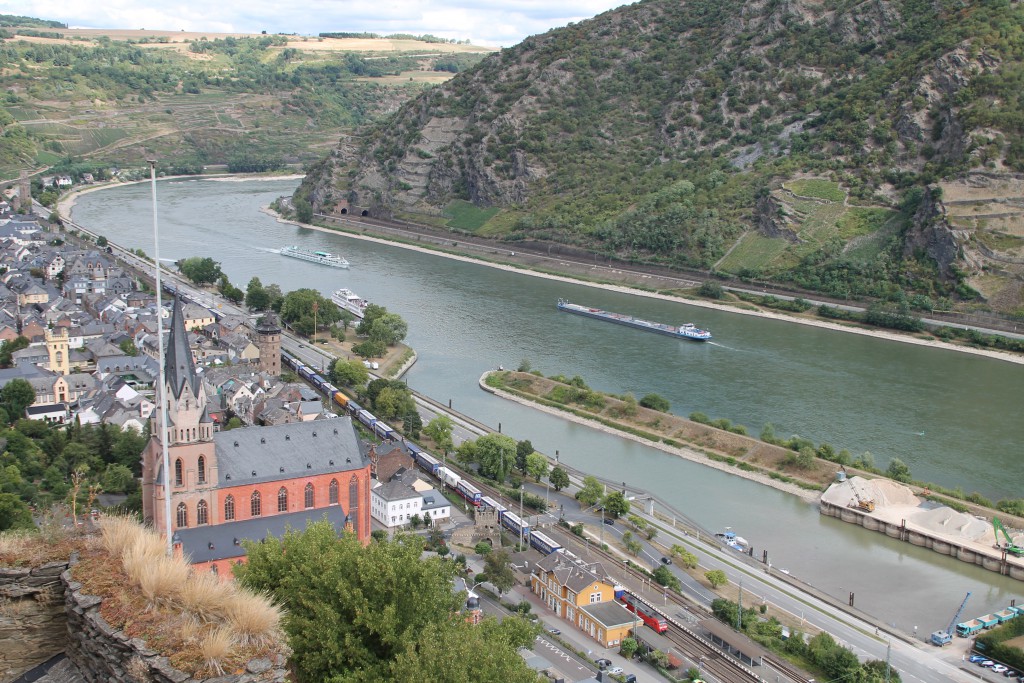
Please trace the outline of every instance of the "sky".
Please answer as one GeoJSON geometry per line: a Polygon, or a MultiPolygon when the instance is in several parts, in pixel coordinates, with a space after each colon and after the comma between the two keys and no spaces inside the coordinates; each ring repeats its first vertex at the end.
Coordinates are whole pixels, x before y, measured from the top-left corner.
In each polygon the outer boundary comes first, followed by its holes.
{"type": "Polygon", "coordinates": [[[0,14],[14,14],[64,22],[72,28],[106,28],[186,31],[317,34],[321,32],[354,32],[430,34],[443,38],[469,40],[475,44],[503,47],[514,45],[529,36],[585,19],[626,3],[626,0],[412,0],[292,0],[192,0],[38,0],[0,0],[0,14]]]}

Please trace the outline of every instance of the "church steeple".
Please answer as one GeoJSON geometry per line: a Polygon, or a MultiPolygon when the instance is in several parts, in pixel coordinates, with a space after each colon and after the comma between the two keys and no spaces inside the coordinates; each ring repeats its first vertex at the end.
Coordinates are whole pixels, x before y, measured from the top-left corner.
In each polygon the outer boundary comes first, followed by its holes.
{"type": "MultiPolygon", "coordinates": [[[[213,437],[213,422],[207,411],[207,397],[193,360],[184,325],[184,317],[180,299],[176,297],[172,308],[171,325],[165,350],[165,389],[163,397],[166,402],[169,445],[210,441],[213,437]]],[[[154,411],[155,427],[159,427],[160,411],[154,411]]],[[[157,429],[154,434],[162,433],[157,429]]]]}
{"type": "Polygon", "coordinates": [[[165,352],[165,369],[167,386],[171,395],[176,399],[181,397],[182,391],[187,385],[194,397],[198,397],[201,390],[201,384],[197,375],[188,341],[188,337],[184,327],[184,315],[182,310],[180,298],[176,296],[174,300],[171,319],[171,326],[165,352]]]}

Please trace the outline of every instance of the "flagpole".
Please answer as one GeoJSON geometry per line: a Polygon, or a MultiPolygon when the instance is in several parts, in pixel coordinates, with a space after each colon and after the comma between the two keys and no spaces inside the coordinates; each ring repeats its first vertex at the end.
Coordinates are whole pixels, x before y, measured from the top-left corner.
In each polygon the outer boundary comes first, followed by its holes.
{"type": "Polygon", "coordinates": [[[154,244],[155,278],[158,345],[158,362],[159,368],[157,397],[160,413],[160,440],[162,448],[162,462],[164,482],[165,531],[168,557],[173,557],[171,489],[172,488],[168,444],[165,354],[164,350],[161,263],[160,258],[156,190],[155,160],[149,160],[151,187],[153,234],[154,244]]]}

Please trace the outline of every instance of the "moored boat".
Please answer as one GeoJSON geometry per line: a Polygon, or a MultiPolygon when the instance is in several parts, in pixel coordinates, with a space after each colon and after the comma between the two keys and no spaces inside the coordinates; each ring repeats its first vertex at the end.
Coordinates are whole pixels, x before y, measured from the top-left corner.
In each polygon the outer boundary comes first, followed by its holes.
{"type": "Polygon", "coordinates": [[[364,317],[365,309],[369,302],[367,300],[360,297],[351,290],[346,288],[341,288],[332,293],[331,300],[342,309],[351,313],[360,319],[364,317]]]}
{"type": "Polygon", "coordinates": [[[557,305],[559,310],[584,316],[646,330],[677,338],[698,341],[706,341],[712,338],[710,332],[698,328],[692,323],[687,323],[677,326],[668,325],[656,322],[648,321],[623,314],[606,311],[600,309],[582,306],[559,298],[557,305]]]}
{"type": "Polygon", "coordinates": [[[281,248],[279,253],[286,256],[333,267],[342,268],[349,268],[349,263],[343,256],[320,250],[311,250],[302,248],[294,245],[281,248]]]}

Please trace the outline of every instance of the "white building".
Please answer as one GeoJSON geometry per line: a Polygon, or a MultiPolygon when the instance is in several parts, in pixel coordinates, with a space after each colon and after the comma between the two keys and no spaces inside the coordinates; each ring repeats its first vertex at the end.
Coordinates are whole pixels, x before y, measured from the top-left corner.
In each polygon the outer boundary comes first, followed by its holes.
{"type": "Polygon", "coordinates": [[[400,481],[394,481],[381,484],[371,491],[371,516],[389,528],[407,525],[412,517],[421,515],[423,497],[410,486],[400,481]]]}
{"type": "Polygon", "coordinates": [[[432,488],[420,492],[423,502],[421,507],[422,511],[422,516],[424,519],[428,518],[434,523],[446,520],[451,517],[451,503],[442,493],[432,488]]]}

